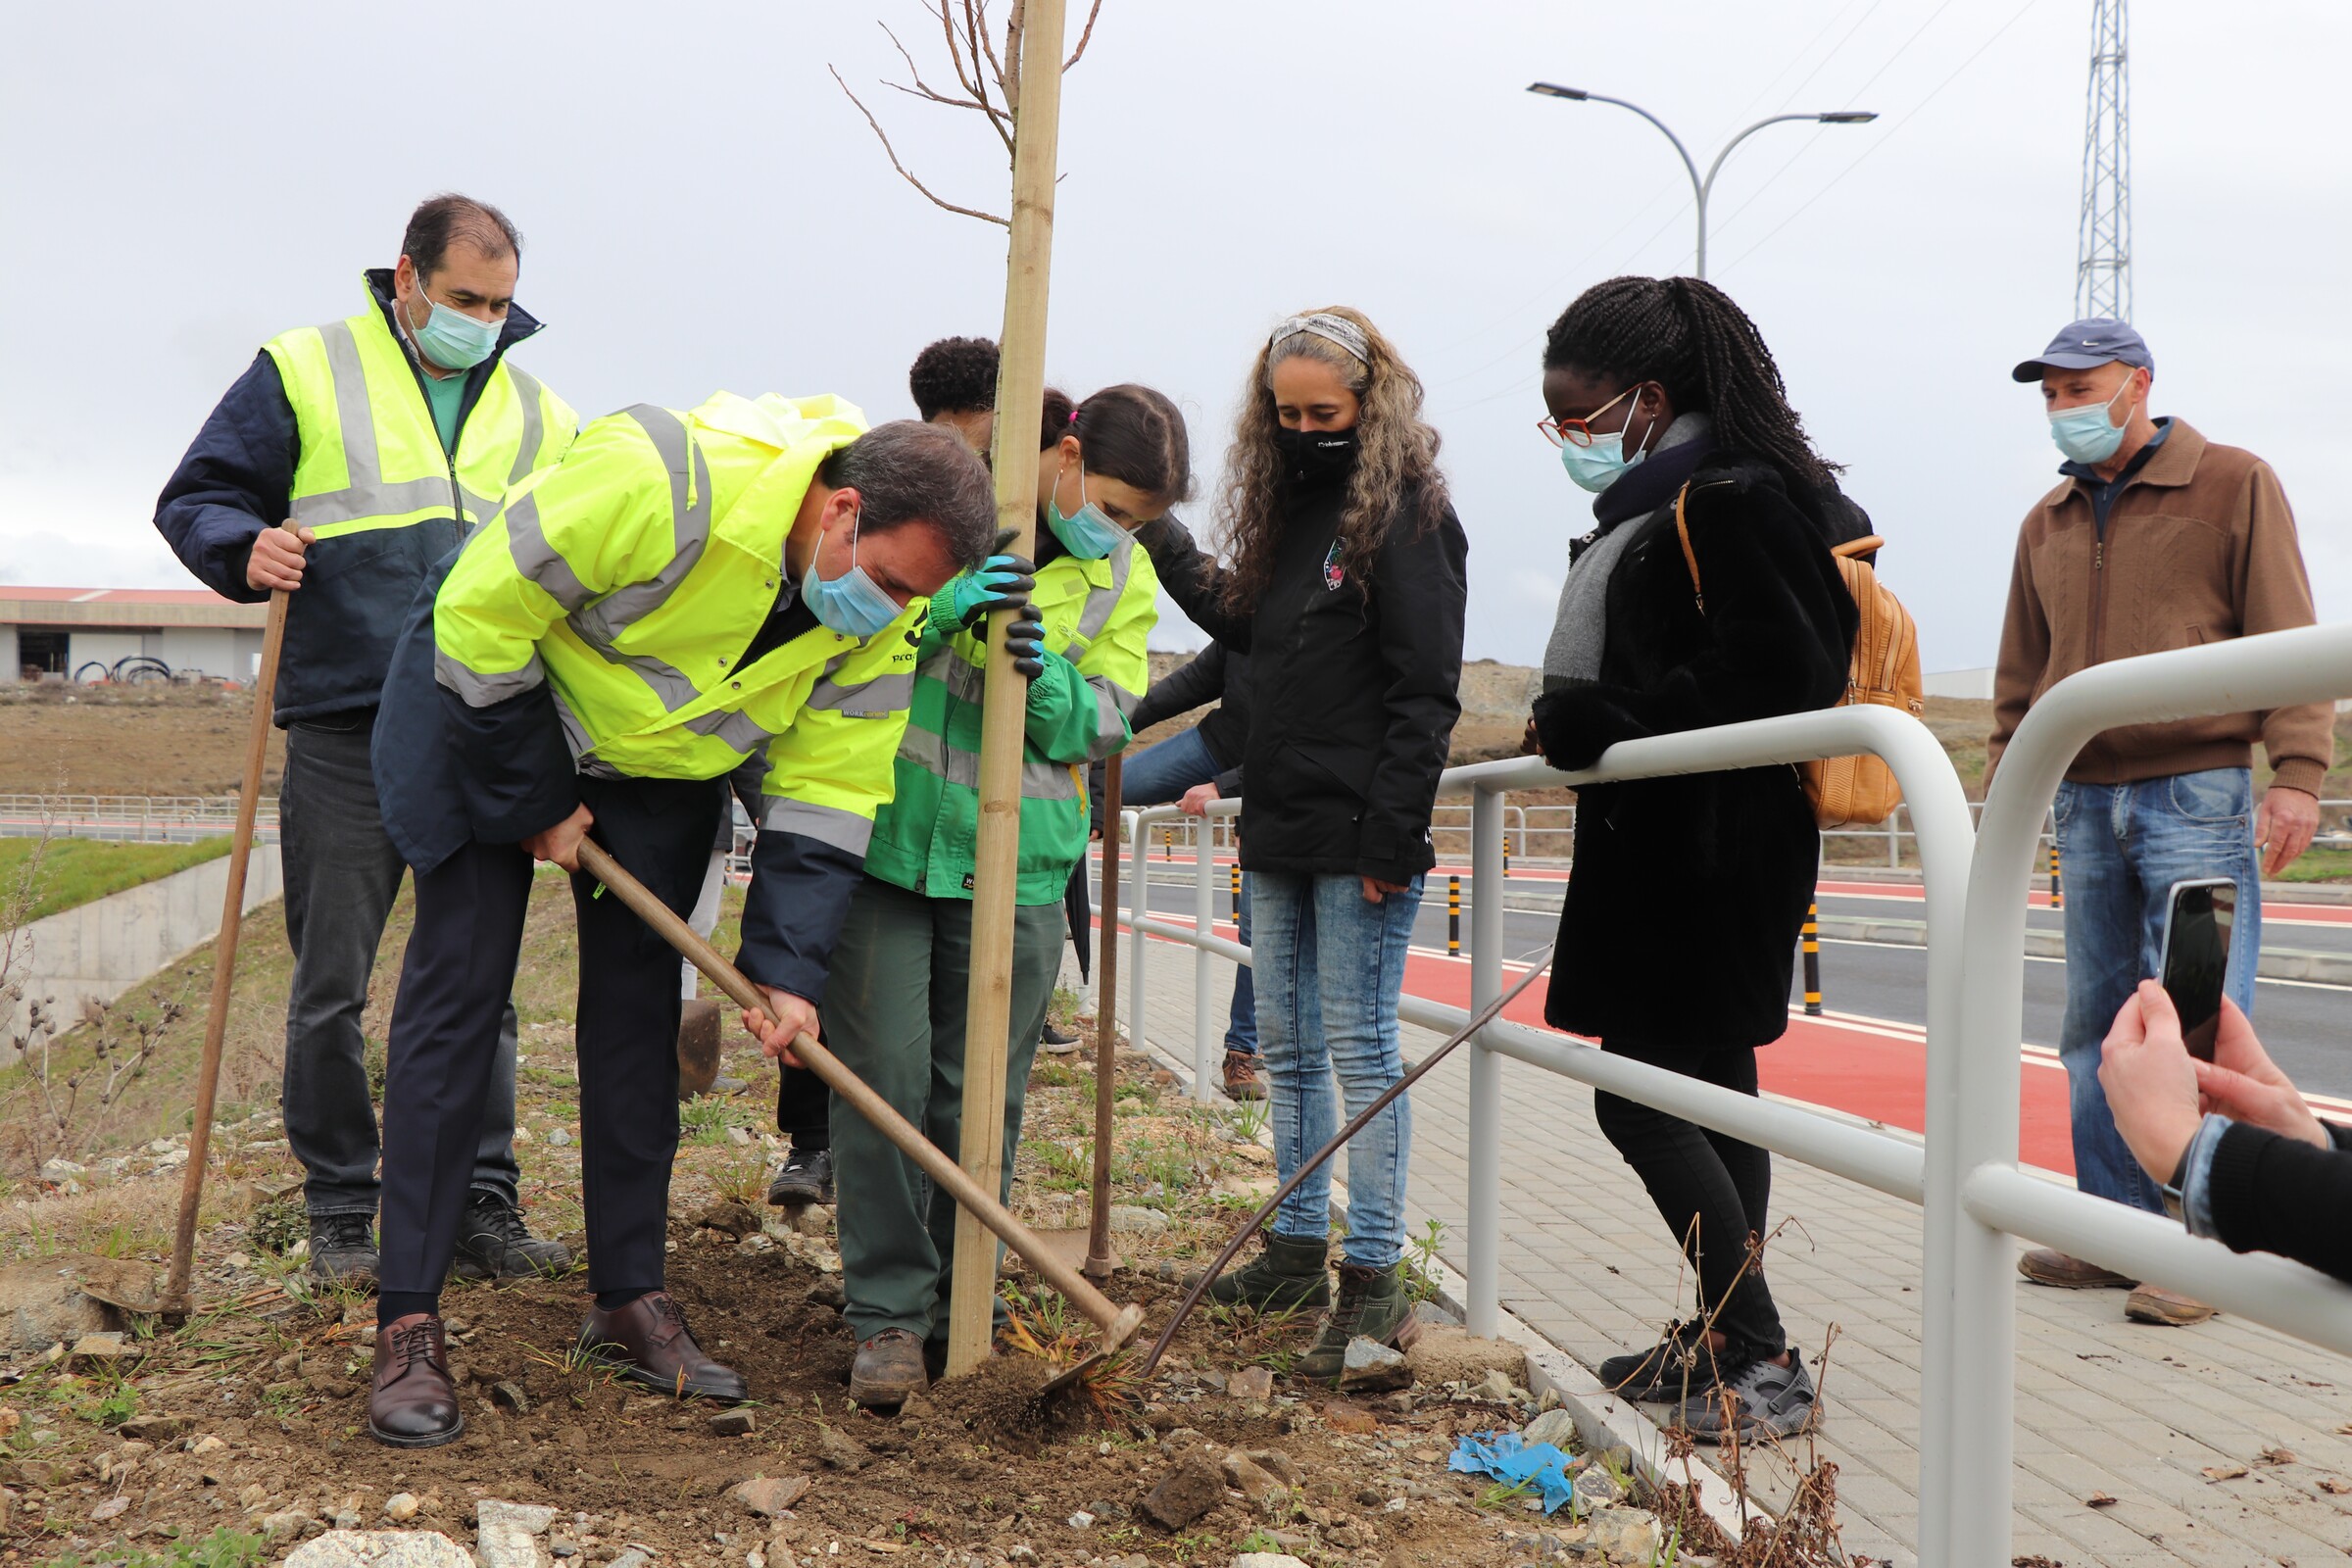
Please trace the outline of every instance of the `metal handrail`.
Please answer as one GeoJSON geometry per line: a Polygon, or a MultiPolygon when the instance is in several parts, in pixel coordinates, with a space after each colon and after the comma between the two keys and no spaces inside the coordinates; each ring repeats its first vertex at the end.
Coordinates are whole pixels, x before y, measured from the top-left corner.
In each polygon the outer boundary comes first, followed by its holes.
{"type": "MultiPolygon", "coordinates": [[[[2010,1556],[2016,1299],[2009,1235],[2051,1246],[2140,1279],[2169,1285],[2316,1345],[2352,1352],[2352,1288],[2278,1256],[2236,1255],[2165,1220],[2097,1200],[2019,1169],[2017,1152],[2026,894],[2059,776],[2088,739],[2118,725],[2320,702],[2352,690],[2352,626],[2303,629],[2105,664],[2073,676],[2044,693],[2013,738],[1985,802],[1968,803],[1944,753],[1923,724],[1883,708],[1849,708],[1623,743],[1586,773],[1563,774],[1531,758],[1446,770],[1441,789],[1473,792],[1473,879],[1501,878],[1504,791],[1709,771],[1868,752],[1884,758],[1901,785],[1921,855],[1928,930],[1959,928],[1961,941],[1928,942],[1927,1139],[1914,1143],[1613,1056],[1567,1037],[1497,1019],[1471,1044],[1467,1299],[1472,1332],[1493,1334],[1499,1317],[1501,1056],[1512,1057],[1689,1119],[1924,1206],[1919,1558],[1959,1568],[1996,1568],[2010,1556]]],[[[1150,916],[1140,874],[1132,883],[1129,1031],[1142,1042],[1146,936],[1193,946],[1199,977],[1216,956],[1248,963],[1248,950],[1209,931],[1197,894],[1195,930],[1150,916]]],[[[1502,900],[1478,898],[1471,906],[1472,999],[1469,1010],[1407,996],[1398,1012],[1415,1025],[1448,1031],[1502,991],[1502,900]]],[[[1196,1093],[1210,1083],[1205,981],[1196,979],[1196,1093]]],[[[1178,814],[1168,807],[1128,814],[1139,874],[1149,828],[1178,814]]],[[[1218,802],[1211,814],[1234,815],[1240,803],[1218,802]]]]}
{"type": "Polygon", "coordinates": [[[2050,1245],[2139,1279],[2182,1290],[2307,1341],[2352,1351],[2352,1288],[2277,1257],[2238,1256],[2145,1214],[2030,1178],[2017,1169],[2026,896],[2039,832],[2064,771],[2091,738],[2113,727],[2328,701],[2352,691],[2352,625],[2285,631],[2100,664],[2056,683],[2034,704],[2008,745],[1984,802],[1968,886],[1959,958],[1974,981],[1962,1003],[1957,1038],[1940,1048],[1931,1020],[1928,1155],[1928,1273],[1923,1343],[1921,1560],[1975,1568],[2008,1561],[2014,1422],[2015,1304],[2008,1234],[2050,1245]]]}

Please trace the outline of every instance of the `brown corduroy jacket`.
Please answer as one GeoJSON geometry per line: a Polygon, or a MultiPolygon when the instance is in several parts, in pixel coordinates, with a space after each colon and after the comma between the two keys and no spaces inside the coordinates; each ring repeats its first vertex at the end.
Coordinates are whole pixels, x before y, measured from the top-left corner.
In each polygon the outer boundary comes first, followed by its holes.
{"type": "MultiPolygon", "coordinates": [[[[1987,780],[2031,704],[2057,681],[2097,662],[2312,624],[2315,611],[2290,509],[2273,469],[2249,452],[2214,443],[2176,416],[2164,441],[2111,504],[2102,538],[2085,484],[2070,475],[2027,515],[2019,535],[1994,685],[1994,727],[1988,747],[1987,780]]],[[[2117,783],[2250,763],[2253,740],[2264,742],[2278,783],[2317,795],[2332,757],[2332,710],[2321,704],[2116,728],[2097,735],[2075,760],[2066,777],[2082,783],[2117,783]]]]}

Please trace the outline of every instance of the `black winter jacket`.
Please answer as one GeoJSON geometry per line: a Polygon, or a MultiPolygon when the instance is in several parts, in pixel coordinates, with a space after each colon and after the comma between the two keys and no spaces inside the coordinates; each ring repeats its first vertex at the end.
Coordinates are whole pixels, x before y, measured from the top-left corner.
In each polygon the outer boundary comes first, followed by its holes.
{"type": "Polygon", "coordinates": [[[1456,719],[1466,596],[1466,538],[1449,506],[1426,531],[1411,524],[1414,498],[1406,497],[1363,586],[1340,577],[1335,548],[1346,486],[1328,482],[1285,488],[1285,522],[1268,586],[1251,613],[1231,614],[1216,601],[1219,570],[1172,516],[1138,531],[1172,598],[1209,636],[1251,659],[1250,718],[1245,752],[1241,856],[1245,869],[1408,881],[1434,864],[1429,819],[1456,719]]]}
{"type": "MultiPolygon", "coordinates": [[[[406,527],[350,534],[312,547],[302,587],[291,594],[273,708],[277,725],[376,705],[410,605],[436,563],[462,542],[462,526],[453,513],[406,527]]],[[[245,568],[257,534],[285,520],[300,451],[297,421],[274,361],[265,349],[217,405],[159,497],[154,524],[192,573],[217,592],[238,602],[265,602],[269,595],[248,585],[245,568]]],[[[506,351],[541,330],[541,323],[518,306],[511,306],[494,355],[468,372],[460,416],[461,429],[506,351]]],[[[375,268],[364,273],[372,298],[389,321],[392,305],[392,271],[375,268]]],[[[394,329],[420,384],[422,375],[405,336],[394,329]]]]}
{"type": "Polygon", "coordinates": [[[1215,780],[1220,798],[1240,798],[1250,721],[1248,683],[1250,660],[1248,655],[1230,653],[1222,643],[1213,642],[1191,661],[1151,685],[1129,719],[1134,733],[1210,703],[1220,705],[1200,718],[1196,730],[1220,770],[1215,780]]]}
{"type": "MultiPolygon", "coordinates": [[[[1579,793],[1574,859],[1544,1016],[1557,1029],[1700,1052],[1764,1045],[1784,1034],[1794,949],[1816,879],[1820,839],[1795,769],[1788,765],[1584,787],[1579,793]]],[[[1534,704],[1543,754],[1557,767],[1585,768],[1617,741],[1830,707],[1843,694],[1858,615],[1827,546],[1851,531],[1851,515],[1834,489],[1793,499],[1776,467],[1733,451],[1704,459],[1690,480],[1688,519],[1706,601],[1701,614],[1677,535],[1671,500],[1639,521],[1609,579],[1600,679],[1547,692],[1534,704]]]]}
{"type": "Polygon", "coordinates": [[[2335,1147],[2327,1151],[2242,1122],[2223,1132],[2213,1157],[2208,1192],[2218,1237],[2234,1251],[2266,1250],[2280,1254],[2352,1282],[2352,1128],[2324,1122],[2335,1147]]]}

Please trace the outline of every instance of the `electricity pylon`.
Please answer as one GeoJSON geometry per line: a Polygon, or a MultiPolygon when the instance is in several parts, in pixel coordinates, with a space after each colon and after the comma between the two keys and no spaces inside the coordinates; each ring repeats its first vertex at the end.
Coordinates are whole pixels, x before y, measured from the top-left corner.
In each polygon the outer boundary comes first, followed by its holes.
{"type": "Polygon", "coordinates": [[[2087,94],[2075,308],[2078,318],[2105,317],[2129,322],[2132,317],[2129,98],[2128,87],[2128,0],[2092,0],[2092,48],[2087,94]]]}

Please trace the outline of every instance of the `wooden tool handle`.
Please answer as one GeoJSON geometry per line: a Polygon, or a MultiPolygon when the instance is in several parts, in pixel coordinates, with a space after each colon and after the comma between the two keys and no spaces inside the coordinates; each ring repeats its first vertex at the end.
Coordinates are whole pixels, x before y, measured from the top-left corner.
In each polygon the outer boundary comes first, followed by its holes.
{"type": "MultiPolygon", "coordinates": [[[[1059,1257],[949,1157],[813,1037],[804,1032],[794,1042],[793,1053],[833,1091],[921,1167],[931,1180],[985,1224],[1103,1331],[1103,1349],[1118,1349],[1134,1338],[1144,1318],[1140,1306],[1119,1307],[1059,1257]]],[[[758,987],[592,840],[582,840],[578,852],[579,867],[598,879],[745,1010],[764,1013],[769,1004],[758,987]]]]}

